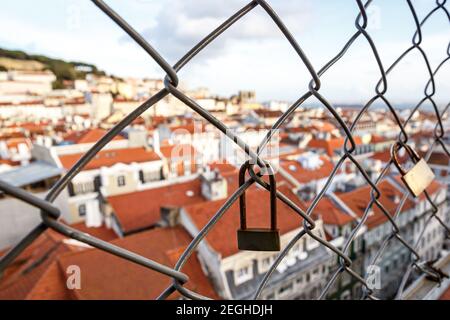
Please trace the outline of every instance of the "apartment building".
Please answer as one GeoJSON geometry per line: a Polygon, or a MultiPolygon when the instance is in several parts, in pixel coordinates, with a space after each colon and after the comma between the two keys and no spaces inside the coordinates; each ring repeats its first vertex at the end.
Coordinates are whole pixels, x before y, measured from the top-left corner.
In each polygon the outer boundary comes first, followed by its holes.
{"type": "MultiPolygon", "coordinates": [[[[33,228],[37,226],[41,219],[39,209],[31,206],[26,203],[0,192],[0,210],[2,213],[0,216],[0,251],[15,244],[33,228]]],[[[39,161],[34,162],[11,169],[4,172],[0,173],[0,180],[21,188],[40,198],[45,198],[49,189],[62,175],[62,170],[48,163],[39,161]]],[[[56,199],[56,203],[62,212],[68,212],[68,194],[64,192],[56,199]]]]}
{"type": "MultiPolygon", "coordinates": [[[[366,221],[357,234],[347,253],[353,261],[352,269],[360,274],[365,275],[372,268],[376,268],[380,273],[380,287],[375,290],[376,296],[389,299],[398,287],[402,275],[411,261],[411,252],[400,241],[390,242],[384,253],[373,266],[373,259],[378,251],[383,245],[383,241],[392,234],[393,226],[380,208],[374,204],[367,212],[366,208],[369,204],[371,188],[366,186],[357,188],[349,192],[339,193],[328,192],[326,197],[321,200],[317,206],[314,215],[323,220],[325,233],[328,237],[342,244],[350,235],[352,231],[362,219],[366,221]]],[[[417,199],[408,197],[405,201],[396,220],[400,234],[408,244],[416,244],[426,220],[429,216],[430,205],[422,195],[417,199]]],[[[428,262],[438,258],[445,239],[444,231],[437,221],[432,221],[426,229],[418,249],[419,254],[425,258],[428,262]]],[[[378,184],[381,194],[379,202],[388,213],[393,216],[401,202],[403,196],[407,191],[398,177],[389,177],[378,184]]],[[[359,299],[361,295],[361,284],[348,274],[344,272],[329,292],[329,299],[359,299]]],[[[440,183],[434,181],[428,189],[429,195],[440,205],[439,216],[443,220],[448,219],[446,199],[447,191],[440,183]]]]}
{"type": "MultiPolygon", "coordinates": [[[[276,253],[260,253],[248,251],[239,251],[237,248],[236,231],[239,227],[239,205],[234,203],[211,230],[205,239],[198,247],[198,256],[208,276],[212,280],[215,290],[224,299],[250,299],[255,292],[258,284],[276,257],[276,253]]],[[[297,242],[283,263],[278,266],[275,274],[262,293],[262,298],[269,299],[277,299],[310,298],[320,290],[324,284],[329,268],[330,254],[314,240],[307,236],[297,242]]],[[[184,206],[179,213],[180,224],[193,236],[197,235],[200,230],[212,217],[223,204],[225,200],[217,200],[203,203],[184,206]]],[[[269,208],[268,193],[258,188],[251,188],[246,194],[248,223],[255,227],[268,227],[270,212],[269,208]]],[[[301,220],[297,214],[278,200],[278,225],[281,237],[281,245],[284,246],[302,227],[301,220]]],[[[285,184],[278,189],[286,194],[295,204],[301,205],[300,201],[285,184]]],[[[314,230],[317,236],[324,237],[321,221],[317,221],[317,226],[314,230]]]]}

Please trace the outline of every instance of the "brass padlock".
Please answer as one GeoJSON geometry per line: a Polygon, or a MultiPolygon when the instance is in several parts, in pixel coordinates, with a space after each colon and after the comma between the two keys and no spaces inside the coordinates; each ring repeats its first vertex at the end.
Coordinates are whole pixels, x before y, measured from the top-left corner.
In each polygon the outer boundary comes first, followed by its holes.
{"type": "Polygon", "coordinates": [[[431,183],[435,177],[434,173],[430,168],[425,160],[419,157],[419,156],[413,149],[413,148],[406,144],[397,142],[391,147],[391,153],[393,161],[402,176],[401,178],[403,182],[414,197],[419,196],[431,183]],[[397,156],[397,152],[402,146],[406,151],[414,162],[414,166],[410,170],[406,172],[402,167],[399,162],[397,156]]]}
{"type": "MultiPolygon", "coordinates": [[[[280,241],[279,230],[277,229],[276,202],[276,181],[273,172],[270,172],[269,176],[270,186],[270,196],[271,224],[270,229],[264,228],[247,228],[246,217],[246,211],[245,192],[241,195],[239,200],[240,208],[240,228],[237,232],[238,246],[239,250],[260,251],[280,251],[280,241]]],[[[239,183],[241,187],[245,182],[245,174],[249,166],[248,160],[241,168],[239,174],[239,183]]]]}

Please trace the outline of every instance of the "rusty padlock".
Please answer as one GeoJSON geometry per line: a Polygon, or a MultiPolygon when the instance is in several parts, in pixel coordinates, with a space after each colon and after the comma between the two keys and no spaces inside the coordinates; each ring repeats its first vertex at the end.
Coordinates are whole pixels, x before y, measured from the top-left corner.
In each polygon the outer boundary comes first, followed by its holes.
{"type": "MultiPolygon", "coordinates": [[[[280,251],[280,239],[279,230],[277,229],[276,196],[276,181],[273,172],[270,172],[269,176],[270,186],[270,209],[271,211],[270,228],[247,228],[246,217],[246,207],[245,192],[241,195],[239,200],[240,208],[240,228],[237,232],[238,246],[239,250],[260,251],[280,251]]],[[[239,174],[239,183],[241,187],[245,182],[245,174],[249,166],[248,160],[241,168],[239,174]]]]}
{"type": "Polygon", "coordinates": [[[401,178],[403,182],[414,197],[418,196],[429,186],[435,177],[433,172],[428,165],[427,162],[416,153],[413,148],[406,144],[397,142],[391,147],[391,153],[393,161],[395,165],[400,173],[402,177],[401,178]],[[397,154],[398,150],[403,147],[409,155],[413,161],[414,165],[409,171],[405,171],[398,161],[397,154]]]}

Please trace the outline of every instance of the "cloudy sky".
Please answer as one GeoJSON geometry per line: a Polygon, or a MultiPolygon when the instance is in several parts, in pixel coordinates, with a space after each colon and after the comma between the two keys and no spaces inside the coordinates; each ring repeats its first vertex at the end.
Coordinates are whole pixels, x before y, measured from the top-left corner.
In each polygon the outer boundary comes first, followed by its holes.
{"type": "MultiPolygon", "coordinates": [[[[31,53],[40,53],[59,58],[89,62],[108,72],[119,76],[162,77],[162,73],[156,64],[110,20],[88,0],[40,0],[38,6],[34,0],[3,1],[0,16],[0,47],[24,50],[31,53]]],[[[216,93],[227,96],[241,89],[256,90],[258,100],[263,101],[271,99],[293,101],[305,92],[310,78],[299,58],[264,11],[257,7],[200,54],[180,72],[180,80],[190,87],[206,86],[216,93]]],[[[106,0],[108,4],[122,15],[131,25],[144,34],[146,39],[172,64],[209,32],[237,10],[247,4],[246,0],[106,0]]],[[[358,12],[355,0],[270,0],[269,2],[285,22],[316,69],[336,54],[355,30],[354,20],[358,12]]],[[[374,87],[379,76],[377,65],[366,41],[361,37],[340,62],[322,77],[323,81],[322,93],[333,103],[359,103],[367,101],[373,94],[374,87]]],[[[370,25],[368,30],[373,37],[386,69],[411,43],[411,38],[414,31],[414,22],[406,2],[402,0],[378,0],[369,11],[370,25]]],[[[405,59],[389,77],[389,98],[395,103],[413,103],[421,100],[428,73],[418,50],[405,59]]],[[[432,69],[445,57],[450,37],[450,23],[441,11],[423,27],[423,47],[429,56],[432,69]]],[[[441,103],[450,101],[450,62],[440,72],[436,79],[437,101],[441,103]]],[[[432,8],[435,0],[414,0],[418,15],[421,19],[432,8]]]]}

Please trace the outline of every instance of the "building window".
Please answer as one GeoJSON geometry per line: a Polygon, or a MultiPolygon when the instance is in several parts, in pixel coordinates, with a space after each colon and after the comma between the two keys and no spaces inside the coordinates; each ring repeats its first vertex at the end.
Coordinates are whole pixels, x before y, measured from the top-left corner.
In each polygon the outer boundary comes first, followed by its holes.
{"type": "Polygon", "coordinates": [[[351,298],[351,294],[349,290],[347,290],[343,292],[341,296],[341,300],[350,300],[351,298]]]}
{"type": "Polygon", "coordinates": [[[142,183],[144,183],[161,180],[162,178],[161,172],[160,170],[146,171],[145,172],[141,170],[140,173],[140,178],[142,183]]]}
{"type": "Polygon", "coordinates": [[[269,294],[266,296],[266,300],[274,300],[275,299],[275,295],[276,294],[273,293],[269,294]]]}
{"type": "Polygon", "coordinates": [[[84,204],[82,204],[78,206],[78,212],[80,217],[82,217],[86,216],[86,205],[84,204]]]}
{"type": "Polygon", "coordinates": [[[262,273],[267,271],[270,267],[272,263],[272,257],[270,256],[266,257],[265,257],[260,260],[259,261],[259,272],[262,273]]]}
{"type": "Polygon", "coordinates": [[[289,283],[289,284],[284,285],[281,287],[280,288],[278,292],[281,295],[288,294],[292,291],[293,287],[293,283],[289,283]]]}
{"type": "Polygon", "coordinates": [[[74,182],[70,182],[67,187],[68,188],[69,196],[75,196],[75,187],[73,183],[74,182]]]}
{"type": "Polygon", "coordinates": [[[235,270],[235,279],[236,285],[238,285],[242,283],[251,279],[252,277],[252,270],[251,266],[240,267],[236,272],[235,270]]]}
{"type": "Polygon", "coordinates": [[[184,174],[186,175],[190,175],[191,173],[191,165],[190,161],[185,161],[183,162],[184,168],[184,174]]]}
{"type": "MultiPolygon", "coordinates": [[[[80,183],[73,184],[72,190],[74,195],[87,193],[94,192],[95,190],[94,182],[78,182],[80,183]]],[[[70,193],[70,188],[69,191],[70,193]]]]}
{"type": "Polygon", "coordinates": [[[339,228],[335,226],[332,228],[332,232],[333,236],[337,237],[339,233],[339,228]]]}
{"type": "Polygon", "coordinates": [[[300,243],[298,243],[294,245],[291,250],[292,254],[296,256],[300,253],[300,243]]]}
{"type": "Polygon", "coordinates": [[[102,185],[102,183],[101,176],[96,176],[94,179],[94,191],[99,192],[102,185]]]}
{"type": "Polygon", "coordinates": [[[119,176],[117,179],[117,183],[119,187],[125,186],[126,182],[125,180],[125,176],[119,176]]]}

